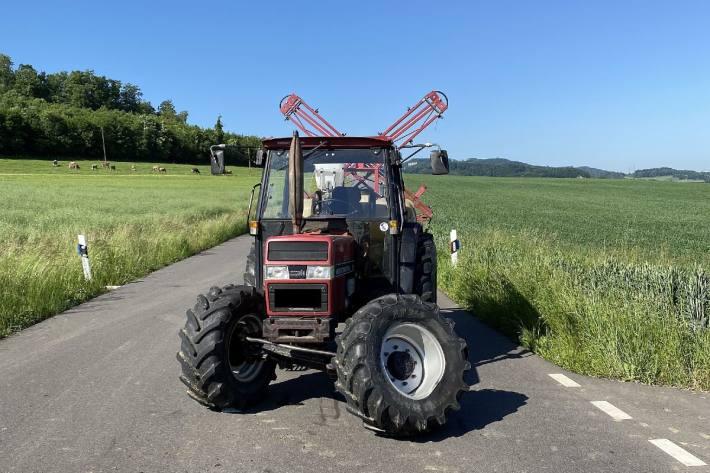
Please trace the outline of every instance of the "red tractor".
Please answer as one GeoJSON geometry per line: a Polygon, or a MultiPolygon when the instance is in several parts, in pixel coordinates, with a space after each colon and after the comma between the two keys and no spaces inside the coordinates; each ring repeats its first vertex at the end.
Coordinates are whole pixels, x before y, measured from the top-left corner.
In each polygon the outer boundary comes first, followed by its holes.
{"type": "MultiPolygon", "coordinates": [[[[197,299],[180,334],[182,344],[177,356],[182,368],[181,379],[193,399],[213,409],[244,408],[262,399],[269,384],[276,378],[275,369],[305,367],[324,370],[336,378],[335,388],[344,396],[349,411],[362,419],[366,427],[386,435],[401,436],[421,433],[444,424],[448,413],[459,408],[458,398],[469,388],[463,377],[469,368],[466,342],[456,334],[452,321],[441,316],[436,301],[436,250],[433,238],[422,226],[431,216],[431,210],[419,200],[423,188],[414,194],[404,188],[402,167],[406,160],[432,144],[415,145],[412,140],[448,108],[444,94],[433,90],[388,129],[374,137],[346,137],[294,94],[283,99],[280,109],[306,136],[265,140],[254,161],[263,168],[261,183],[253,187],[248,220],[254,243],[247,260],[244,284],[212,289],[197,299]],[[261,187],[254,206],[254,190],[261,187]]],[[[433,174],[448,174],[448,154],[437,147],[429,153],[433,174]]]]}

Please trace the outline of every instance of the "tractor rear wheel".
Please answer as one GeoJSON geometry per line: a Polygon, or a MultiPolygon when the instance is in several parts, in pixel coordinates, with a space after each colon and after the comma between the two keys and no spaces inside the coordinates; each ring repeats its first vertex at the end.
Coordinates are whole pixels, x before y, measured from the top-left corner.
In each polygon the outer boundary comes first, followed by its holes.
{"type": "Polygon", "coordinates": [[[424,302],[416,295],[396,295],[392,294],[373,300],[362,308],[347,321],[344,332],[336,338],[337,352],[334,363],[337,373],[336,389],[345,396],[350,412],[362,418],[366,425],[374,430],[394,436],[405,436],[418,434],[444,424],[450,411],[459,409],[459,398],[469,388],[464,379],[465,372],[471,368],[467,358],[467,344],[453,331],[453,322],[440,316],[438,308],[435,304],[424,302]]]}
{"type": "Polygon", "coordinates": [[[245,336],[260,337],[262,332],[262,301],[253,287],[228,285],[223,288],[213,287],[207,294],[198,296],[194,308],[186,311],[187,321],[180,333],[181,345],[177,358],[182,368],[180,379],[187,387],[187,394],[202,404],[214,409],[234,408],[241,409],[262,398],[268,385],[275,377],[275,363],[270,359],[261,357],[259,347],[244,341],[245,336]]]}
{"type": "Polygon", "coordinates": [[[417,262],[415,272],[415,288],[414,292],[419,295],[423,301],[437,303],[437,266],[436,247],[431,233],[421,233],[417,247],[417,262]]]}

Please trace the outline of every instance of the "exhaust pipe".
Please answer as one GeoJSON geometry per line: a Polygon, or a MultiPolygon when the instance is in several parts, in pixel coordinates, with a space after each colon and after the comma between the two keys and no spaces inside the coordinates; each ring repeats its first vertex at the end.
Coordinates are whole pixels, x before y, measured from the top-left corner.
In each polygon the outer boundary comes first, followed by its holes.
{"type": "Polygon", "coordinates": [[[289,182],[289,210],[292,220],[293,234],[301,233],[303,210],[303,159],[298,132],[294,131],[289,153],[289,172],[288,176],[289,182]]]}

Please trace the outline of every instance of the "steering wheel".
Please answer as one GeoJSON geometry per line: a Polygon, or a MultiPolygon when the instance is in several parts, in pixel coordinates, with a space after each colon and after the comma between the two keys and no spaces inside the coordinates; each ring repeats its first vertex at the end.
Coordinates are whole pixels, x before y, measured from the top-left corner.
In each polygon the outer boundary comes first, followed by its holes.
{"type": "Polygon", "coordinates": [[[320,201],[321,211],[325,208],[327,208],[331,215],[335,214],[332,208],[334,202],[346,205],[350,211],[344,214],[338,212],[338,215],[352,216],[360,211],[360,207],[349,201],[343,199],[329,198],[325,198],[320,201]]]}

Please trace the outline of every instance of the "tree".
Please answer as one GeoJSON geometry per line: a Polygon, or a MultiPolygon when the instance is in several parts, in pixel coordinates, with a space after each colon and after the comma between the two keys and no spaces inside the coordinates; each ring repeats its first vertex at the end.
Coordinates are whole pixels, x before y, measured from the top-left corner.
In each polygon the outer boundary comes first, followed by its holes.
{"type": "Polygon", "coordinates": [[[142,100],[142,93],[139,87],[130,83],[122,84],[119,96],[119,106],[121,110],[132,112],[138,112],[140,108],[140,104],[142,100]]]}
{"type": "Polygon", "coordinates": [[[221,120],[221,115],[219,115],[214,127],[215,133],[215,137],[218,145],[219,144],[224,143],[224,138],[225,136],[222,123],[221,120]]]}
{"type": "Polygon", "coordinates": [[[45,98],[47,94],[46,77],[44,73],[39,74],[31,65],[21,64],[15,72],[14,77],[14,84],[13,88],[24,97],[32,98],[34,97],[41,98],[45,98]]]}
{"type": "Polygon", "coordinates": [[[14,81],[13,63],[10,57],[6,55],[0,53],[0,93],[4,92],[12,88],[14,81]]]}
{"type": "Polygon", "coordinates": [[[172,101],[170,100],[165,100],[160,103],[158,110],[158,114],[163,118],[169,121],[176,121],[176,110],[172,101]]]}

